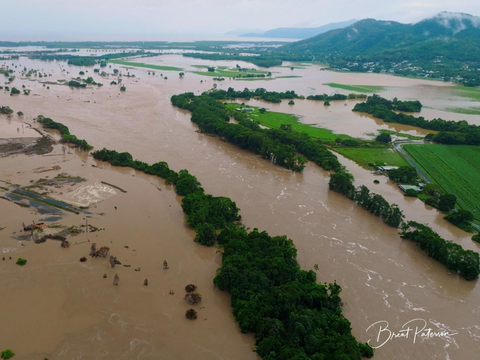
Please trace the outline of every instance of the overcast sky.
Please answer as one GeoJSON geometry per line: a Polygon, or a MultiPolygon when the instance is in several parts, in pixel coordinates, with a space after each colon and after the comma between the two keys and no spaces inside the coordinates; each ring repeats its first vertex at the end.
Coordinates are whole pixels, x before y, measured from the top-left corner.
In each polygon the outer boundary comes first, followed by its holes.
{"type": "Polygon", "coordinates": [[[413,23],[442,11],[462,12],[480,16],[480,0],[397,0],[393,1],[377,0],[216,0],[85,0],[4,0],[1,7],[3,16],[0,22],[0,40],[111,40],[124,38],[130,40],[162,40],[167,35],[215,35],[238,29],[261,29],[266,30],[278,27],[312,27],[345,20],[371,18],[386,20],[393,20],[405,23],[413,23]]]}

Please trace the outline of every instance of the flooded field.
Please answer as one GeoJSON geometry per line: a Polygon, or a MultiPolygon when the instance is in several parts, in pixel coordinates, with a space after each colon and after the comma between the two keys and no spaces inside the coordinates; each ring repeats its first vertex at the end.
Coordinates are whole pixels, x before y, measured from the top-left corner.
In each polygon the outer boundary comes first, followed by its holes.
{"type": "MultiPolygon", "coordinates": [[[[208,193],[231,197],[240,208],[245,226],[267,231],[272,235],[286,235],[294,240],[301,268],[312,269],[318,264],[318,281],[339,283],[343,287],[342,298],[346,317],[351,321],[354,335],[362,342],[371,339],[374,346],[377,335],[369,326],[380,321],[388,321],[390,331],[398,332],[410,320],[425,321],[432,331],[444,331],[450,334],[427,339],[399,338],[388,341],[376,351],[375,359],[475,359],[480,349],[480,290],[476,282],[466,282],[429,258],[412,243],[401,239],[396,231],[344,197],[328,190],[328,173],[310,163],[302,174],[292,173],[212,137],[197,133],[188,113],[170,106],[171,95],[189,91],[200,93],[213,87],[212,78],[188,73],[180,79],[177,72],[155,71],[156,75],[148,75],[148,69],[120,69],[136,76],[122,79],[127,91],[108,85],[115,77],[102,78],[89,67],[87,75],[104,84],[101,88],[74,89],[55,83],[59,79],[69,79],[85,69],[58,62],[48,63],[21,58],[13,61],[19,67],[42,69],[52,75],[45,79],[15,79],[12,85],[31,88],[31,95],[9,96],[8,92],[0,91],[0,104],[25,113],[23,119],[0,115],[0,138],[16,137],[20,121],[37,126],[32,119],[41,114],[68,126],[72,134],[85,139],[94,147],[128,151],[136,158],[149,163],[167,161],[173,170],[187,169],[198,178],[208,193]],[[48,90],[41,81],[50,81],[48,90]]],[[[2,340],[23,359],[99,359],[108,358],[129,359],[255,359],[253,335],[242,335],[233,320],[228,295],[214,288],[212,280],[221,258],[213,249],[194,244],[194,231],[185,226],[180,200],[169,186],[155,178],[95,161],[84,153],[68,150],[65,155],[58,144],[50,155],[0,158],[0,180],[24,186],[47,176],[52,178],[62,173],[85,178],[86,182],[55,191],[57,199],[69,202],[91,199],[89,223],[104,230],[71,238],[71,247],[63,250],[57,241],[49,240],[42,244],[12,239],[12,232],[20,232],[22,224],[43,219],[34,210],[0,199],[0,248],[7,260],[0,262],[0,283],[7,292],[0,315],[2,340]],[[184,286],[194,282],[204,297],[196,322],[185,320],[184,286]],[[111,269],[107,259],[90,259],[82,264],[79,259],[89,253],[90,241],[109,248],[112,254],[129,267],[119,266],[111,269]],[[106,186],[96,199],[89,198],[101,181],[116,185],[128,193],[106,186]],[[62,169],[35,174],[33,168],[54,166],[62,169]],[[29,261],[21,268],[13,262],[20,256],[29,261]],[[121,277],[118,287],[112,285],[115,272],[121,277]],[[169,270],[162,269],[163,260],[168,260],[169,270]],[[142,286],[145,278],[149,279],[149,287],[142,286]]],[[[329,82],[348,84],[389,86],[381,95],[388,97],[417,98],[426,105],[440,105],[442,97],[456,100],[449,84],[381,75],[333,73],[311,66],[292,71],[301,78],[247,81],[227,80],[218,84],[218,88],[264,88],[278,91],[293,90],[302,95],[343,92],[321,84],[329,82]]],[[[262,103],[268,109],[298,114],[304,123],[315,124],[356,137],[383,128],[415,134],[423,130],[387,124],[350,111],[356,101],[338,102],[327,109],[321,102],[297,100],[293,106],[262,103]]],[[[407,219],[427,223],[442,236],[478,252],[480,247],[470,240],[470,235],[448,224],[437,211],[429,209],[420,201],[406,198],[385,178],[376,176],[346,159],[340,158],[359,184],[364,184],[404,210],[407,219]]],[[[192,65],[209,64],[213,62],[172,55],[148,58],[153,64],[182,67],[189,72],[192,65]]],[[[422,116],[480,123],[477,117],[424,108],[422,116]]],[[[58,222],[66,226],[85,224],[85,215],[65,213],[58,222]]],[[[291,75],[291,68],[275,68],[281,75],[291,75]]],[[[234,67],[236,62],[220,61],[215,65],[234,67]]]]}

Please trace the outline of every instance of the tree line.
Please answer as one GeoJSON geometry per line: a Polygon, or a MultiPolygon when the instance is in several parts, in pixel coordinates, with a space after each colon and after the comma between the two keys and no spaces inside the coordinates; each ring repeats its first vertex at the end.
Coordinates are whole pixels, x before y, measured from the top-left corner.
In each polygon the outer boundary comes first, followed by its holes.
{"type": "Polygon", "coordinates": [[[337,93],[333,95],[322,94],[320,95],[310,95],[305,98],[308,100],[318,100],[327,101],[337,100],[358,99],[364,99],[368,98],[366,94],[359,94],[351,93],[347,95],[337,93]]]}
{"type": "MultiPolygon", "coordinates": [[[[352,111],[362,112],[367,113],[386,122],[397,123],[420,127],[420,128],[439,131],[437,134],[428,134],[424,139],[444,144],[480,145],[480,126],[476,125],[470,124],[464,120],[460,121],[448,121],[441,119],[426,120],[424,117],[417,117],[410,115],[395,112],[394,110],[402,110],[397,106],[395,107],[394,102],[383,98],[376,94],[368,97],[366,102],[356,104],[352,111]]],[[[407,107],[410,107],[409,102],[402,102],[407,103],[407,107]]]]}
{"type": "Polygon", "coordinates": [[[55,60],[66,61],[71,65],[80,66],[93,66],[99,63],[104,62],[107,60],[126,57],[153,54],[143,51],[139,51],[133,52],[127,52],[107,54],[98,56],[82,56],[67,54],[39,54],[30,56],[31,59],[35,59],[47,61],[51,61],[55,60]]]}
{"type": "Polygon", "coordinates": [[[73,144],[77,146],[83,150],[90,150],[94,148],[85,141],[87,140],[79,139],[74,135],[70,134],[68,127],[60,123],[56,122],[49,118],[39,115],[36,120],[45,128],[58,130],[60,133],[62,138],[62,142],[73,144]]]}
{"type": "Polygon", "coordinates": [[[263,101],[275,103],[280,103],[284,99],[304,99],[304,96],[299,95],[293,90],[284,92],[268,91],[263,88],[258,88],[254,90],[250,90],[246,88],[242,91],[238,91],[231,87],[226,90],[218,89],[207,94],[211,97],[217,100],[232,100],[240,98],[241,99],[249,100],[252,98],[262,99],[263,101]]]}
{"type": "Polygon", "coordinates": [[[478,278],[480,271],[480,259],[479,254],[471,250],[466,250],[456,243],[443,239],[429,227],[414,221],[408,221],[401,226],[401,237],[411,240],[419,244],[420,248],[428,253],[428,256],[442,263],[451,271],[456,272],[467,280],[473,280],[478,278]]]}
{"type": "Polygon", "coordinates": [[[225,197],[215,197],[205,193],[199,181],[185,169],[175,173],[165,161],[150,165],[134,159],[129,153],[103,149],[92,153],[94,158],[119,166],[128,166],[140,171],[163,178],[168,183],[173,184],[178,195],[183,195],[182,208],[187,217],[187,223],[195,229],[196,233],[195,241],[210,247],[217,242],[222,250],[222,263],[213,282],[219,289],[231,292],[233,313],[242,332],[254,332],[256,340],[256,351],[263,359],[359,359],[363,356],[373,357],[373,349],[366,344],[357,342],[351,332],[351,324],[342,314],[340,293],[342,288],[337,284],[317,284],[315,272],[301,270],[296,259],[296,250],[292,241],[284,236],[272,237],[265,232],[260,232],[256,229],[250,232],[237,223],[241,218],[235,202],[225,197]]]}

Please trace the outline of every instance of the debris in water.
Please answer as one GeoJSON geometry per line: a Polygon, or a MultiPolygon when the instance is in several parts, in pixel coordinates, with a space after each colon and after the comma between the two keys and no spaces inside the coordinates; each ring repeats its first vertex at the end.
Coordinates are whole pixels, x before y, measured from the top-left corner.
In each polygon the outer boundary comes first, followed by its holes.
{"type": "Polygon", "coordinates": [[[87,258],[86,257],[82,257],[81,259],[80,257],[80,262],[86,262],[87,260],[87,258]]]}
{"type": "Polygon", "coordinates": [[[148,279],[145,279],[143,285],[148,286],[148,279]]]}
{"type": "Polygon", "coordinates": [[[163,268],[165,269],[169,269],[168,264],[168,263],[165,259],[163,263],[163,268]]]}
{"type": "Polygon", "coordinates": [[[113,285],[118,285],[119,281],[119,277],[118,274],[115,274],[113,282],[113,285]]]}
{"type": "Polygon", "coordinates": [[[103,278],[107,278],[107,274],[105,274],[104,273],[103,278]]]}

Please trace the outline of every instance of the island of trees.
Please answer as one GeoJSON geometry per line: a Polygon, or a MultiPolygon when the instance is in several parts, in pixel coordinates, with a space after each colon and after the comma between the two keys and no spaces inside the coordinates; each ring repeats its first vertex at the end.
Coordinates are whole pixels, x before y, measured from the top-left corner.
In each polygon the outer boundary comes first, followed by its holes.
{"type": "Polygon", "coordinates": [[[466,123],[466,121],[448,121],[441,119],[426,120],[424,117],[417,117],[395,111],[406,111],[403,109],[411,109],[408,111],[418,111],[422,108],[420,102],[416,101],[409,101],[403,102],[387,100],[376,94],[368,97],[366,102],[356,104],[352,111],[367,113],[386,122],[404,124],[419,127],[425,129],[438,131],[437,135],[431,134],[427,135],[425,139],[429,140],[442,144],[480,145],[480,126],[466,123]],[[399,103],[403,105],[399,107],[399,103]]]}

